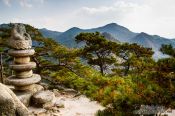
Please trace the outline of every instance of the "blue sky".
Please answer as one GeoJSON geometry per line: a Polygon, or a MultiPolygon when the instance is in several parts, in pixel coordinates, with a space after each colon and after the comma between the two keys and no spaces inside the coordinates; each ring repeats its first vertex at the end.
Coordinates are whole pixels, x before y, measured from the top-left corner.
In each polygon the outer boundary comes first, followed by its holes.
{"type": "Polygon", "coordinates": [[[109,23],[117,23],[128,28],[132,31],[137,32],[146,32],[150,34],[157,34],[162,36],[171,38],[175,38],[175,12],[174,14],[175,8],[175,0],[0,0],[0,24],[5,23],[13,22],[17,22],[26,23],[38,28],[47,28],[51,30],[64,31],[72,27],[89,28],[97,27],[102,26],[109,23]]]}

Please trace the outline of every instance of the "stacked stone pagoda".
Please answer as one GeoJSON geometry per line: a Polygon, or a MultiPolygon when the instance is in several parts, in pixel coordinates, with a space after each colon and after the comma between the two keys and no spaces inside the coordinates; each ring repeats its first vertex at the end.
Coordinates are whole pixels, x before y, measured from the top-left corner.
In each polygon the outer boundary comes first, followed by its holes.
{"type": "Polygon", "coordinates": [[[13,71],[14,69],[15,75],[13,75],[8,78],[8,81],[12,86],[13,84],[16,90],[21,90],[21,91],[25,90],[32,89],[32,85],[39,82],[41,79],[40,75],[36,74],[33,74],[33,73],[32,69],[35,68],[36,65],[35,62],[30,62],[30,56],[34,54],[34,50],[33,49],[30,49],[26,50],[9,50],[8,53],[9,55],[14,57],[14,63],[10,65],[10,67],[13,71]]]}
{"type": "MultiPolygon", "coordinates": [[[[28,96],[31,97],[34,92],[37,92],[36,87],[36,83],[38,83],[41,79],[40,75],[36,74],[33,74],[33,73],[32,69],[36,67],[36,63],[30,61],[30,57],[35,53],[34,49],[32,49],[32,41],[30,36],[26,31],[25,26],[22,24],[14,24],[14,27],[11,34],[11,37],[9,38],[8,45],[11,49],[8,52],[8,54],[14,58],[13,63],[8,66],[14,71],[14,75],[10,76],[7,80],[7,83],[14,86],[15,88],[15,90],[19,95],[20,96],[24,97],[23,93],[24,94],[28,93],[28,96]]],[[[24,103],[25,105],[27,104],[28,106],[28,103],[24,103]]],[[[23,97],[22,99],[24,99],[23,97]]],[[[29,97],[28,99],[30,99],[29,97]]]]}

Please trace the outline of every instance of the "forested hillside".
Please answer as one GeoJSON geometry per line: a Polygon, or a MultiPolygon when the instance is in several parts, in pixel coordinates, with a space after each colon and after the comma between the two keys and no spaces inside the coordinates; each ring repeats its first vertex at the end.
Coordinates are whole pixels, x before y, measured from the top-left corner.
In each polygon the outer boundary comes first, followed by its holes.
{"type": "MultiPolygon", "coordinates": [[[[39,74],[43,77],[57,83],[59,85],[77,90],[91,99],[95,100],[99,102],[107,108],[103,111],[96,112],[98,116],[104,116],[133,115],[133,111],[138,110],[141,105],[160,105],[164,106],[168,108],[174,108],[175,104],[174,100],[175,94],[174,82],[175,76],[175,49],[170,45],[162,45],[160,49],[162,53],[167,54],[171,57],[167,58],[161,59],[155,61],[152,56],[154,53],[151,48],[146,48],[135,43],[130,44],[128,43],[121,43],[116,41],[112,41],[106,38],[98,32],[88,32],[80,33],[74,37],[75,42],[79,43],[83,42],[84,46],[80,48],[69,48],[62,45],[53,39],[44,37],[39,31],[39,30],[29,25],[26,25],[26,30],[31,36],[34,41],[33,46],[36,52],[32,59],[37,65],[35,72],[39,74]]],[[[7,66],[7,65],[12,59],[6,54],[8,49],[6,44],[6,40],[10,37],[11,28],[10,24],[8,25],[0,27],[0,37],[1,53],[3,53],[4,77],[5,79],[11,72],[7,66]]]]}

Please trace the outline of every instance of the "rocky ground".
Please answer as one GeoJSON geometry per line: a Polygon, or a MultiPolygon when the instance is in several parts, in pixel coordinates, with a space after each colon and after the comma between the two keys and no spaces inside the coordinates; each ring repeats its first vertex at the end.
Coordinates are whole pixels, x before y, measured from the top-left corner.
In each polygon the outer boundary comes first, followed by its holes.
{"type": "Polygon", "coordinates": [[[83,95],[78,94],[72,90],[72,91],[70,90],[65,92],[59,92],[58,90],[54,89],[53,91],[55,95],[54,105],[51,107],[49,107],[49,105],[44,108],[41,108],[29,107],[30,112],[35,116],[94,116],[97,111],[100,110],[104,109],[105,108],[98,103],[94,101],[92,101],[85,96],[83,95]]]}

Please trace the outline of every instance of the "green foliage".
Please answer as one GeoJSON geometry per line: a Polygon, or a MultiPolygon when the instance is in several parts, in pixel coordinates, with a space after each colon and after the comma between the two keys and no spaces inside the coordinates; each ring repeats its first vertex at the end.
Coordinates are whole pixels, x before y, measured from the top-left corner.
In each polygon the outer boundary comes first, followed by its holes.
{"type": "Polygon", "coordinates": [[[160,49],[160,51],[164,54],[171,55],[169,56],[175,57],[175,50],[171,44],[167,45],[165,45],[163,44],[160,49]]]}
{"type": "Polygon", "coordinates": [[[141,74],[146,68],[149,69],[151,69],[150,68],[154,62],[152,58],[153,53],[152,49],[148,48],[145,48],[141,46],[134,43],[135,44],[131,44],[125,43],[124,44],[120,44],[120,47],[117,49],[116,50],[115,55],[116,53],[116,57],[118,57],[120,59],[118,63],[117,61],[115,65],[117,67],[112,70],[118,74],[122,75],[126,75],[125,76],[132,73],[137,74],[141,74]]]}
{"type": "MultiPolygon", "coordinates": [[[[170,45],[163,45],[161,49],[162,52],[171,56],[171,58],[161,59],[156,62],[152,58],[153,53],[152,49],[143,47],[136,44],[121,43],[117,43],[106,40],[99,32],[93,33],[82,33],[75,37],[78,43],[83,42],[86,44],[80,49],[67,48],[61,45],[50,38],[44,38],[39,31],[30,25],[26,25],[27,32],[31,35],[32,38],[36,43],[34,47],[36,52],[32,59],[37,65],[35,72],[43,76],[50,78],[55,81],[60,85],[75,89],[89,97],[90,99],[95,100],[99,102],[107,108],[103,111],[98,111],[97,114],[99,116],[106,116],[133,115],[133,110],[138,109],[140,105],[144,104],[147,105],[155,104],[156,105],[162,105],[173,108],[175,104],[173,96],[175,91],[174,86],[175,82],[174,81],[175,66],[174,53],[174,48],[170,45]],[[106,69],[110,68],[111,65],[113,72],[109,74],[105,74],[106,69]],[[87,60],[87,64],[83,64],[80,59],[83,58],[87,60]],[[92,66],[99,66],[101,70],[95,70],[92,66]]],[[[6,48],[4,40],[10,37],[10,28],[5,29],[0,29],[0,39],[1,51],[5,53],[6,48]]],[[[5,75],[10,75],[7,65],[8,62],[12,60],[8,56],[4,55],[3,58],[5,69],[5,75]]]]}
{"type": "Polygon", "coordinates": [[[100,70],[103,76],[105,70],[107,69],[107,65],[111,65],[111,64],[115,63],[115,59],[112,54],[112,51],[116,48],[118,44],[114,42],[106,40],[99,32],[95,32],[97,33],[81,33],[75,37],[77,42],[79,43],[81,42],[85,42],[85,47],[82,49],[80,55],[88,61],[88,64],[92,65],[96,65],[100,67],[100,70]]]}

